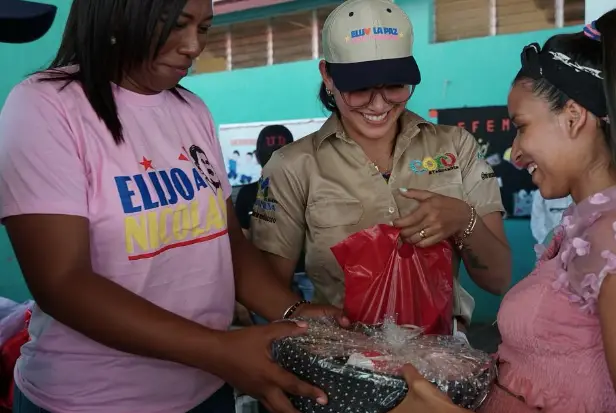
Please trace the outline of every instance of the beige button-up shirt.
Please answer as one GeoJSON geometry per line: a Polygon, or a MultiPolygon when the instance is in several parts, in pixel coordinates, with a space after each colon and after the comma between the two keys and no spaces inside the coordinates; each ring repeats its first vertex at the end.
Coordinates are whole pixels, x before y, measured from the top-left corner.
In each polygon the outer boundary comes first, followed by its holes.
{"type": "MultiPolygon", "coordinates": [[[[303,247],[306,254],[306,273],[315,286],[315,302],[326,303],[342,306],[344,298],[344,275],[330,248],[354,233],[381,223],[389,223],[396,218],[407,215],[417,207],[417,202],[402,196],[398,188],[421,189],[464,200],[473,205],[481,216],[497,211],[503,212],[499,186],[492,169],[482,158],[475,138],[462,128],[433,124],[408,111],[401,116],[401,130],[395,145],[392,174],[387,182],[356,143],[345,135],[337,116],[330,117],[320,130],[278,150],[264,168],[251,221],[251,237],[256,246],[262,250],[292,260],[297,260],[303,247]]],[[[454,273],[456,277],[454,296],[454,314],[469,321],[474,308],[474,299],[460,287],[457,278],[460,260],[458,255],[454,261],[454,273]]]]}

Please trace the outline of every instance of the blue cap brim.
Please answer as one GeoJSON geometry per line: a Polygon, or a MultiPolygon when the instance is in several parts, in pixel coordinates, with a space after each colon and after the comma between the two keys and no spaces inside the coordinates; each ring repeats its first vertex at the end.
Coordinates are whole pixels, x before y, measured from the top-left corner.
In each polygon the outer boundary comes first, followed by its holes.
{"type": "Polygon", "coordinates": [[[11,43],[25,43],[34,41],[40,38],[47,33],[53,23],[57,10],[56,6],[29,1],[17,0],[0,0],[0,42],[11,43]]]}
{"type": "Polygon", "coordinates": [[[375,87],[382,85],[418,85],[421,81],[421,76],[419,68],[415,59],[412,55],[407,57],[351,63],[328,63],[330,74],[337,89],[342,92],[347,92],[375,87]]]}

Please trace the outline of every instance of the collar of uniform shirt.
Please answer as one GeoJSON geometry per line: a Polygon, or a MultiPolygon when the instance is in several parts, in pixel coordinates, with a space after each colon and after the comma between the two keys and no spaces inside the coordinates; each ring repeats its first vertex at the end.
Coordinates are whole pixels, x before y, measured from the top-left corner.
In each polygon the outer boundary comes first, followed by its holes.
{"type": "MultiPolygon", "coordinates": [[[[327,139],[331,137],[335,137],[346,141],[351,142],[344,131],[337,115],[333,114],[329,118],[317,132],[317,138],[315,142],[315,149],[318,150],[322,143],[327,139]]],[[[415,133],[419,125],[426,125],[434,130],[434,125],[418,115],[410,111],[406,110],[400,117],[400,121],[402,124],[402,128],[398,137],[407,138],[409,139],[418,134],[415,133]]]]}

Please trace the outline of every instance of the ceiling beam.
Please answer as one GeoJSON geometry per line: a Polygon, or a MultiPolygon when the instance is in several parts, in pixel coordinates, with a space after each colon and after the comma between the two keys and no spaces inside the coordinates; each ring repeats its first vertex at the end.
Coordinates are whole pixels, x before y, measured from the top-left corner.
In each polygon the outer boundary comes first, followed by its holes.
{"type": "Polygon", "coordinates": [[[225,14],[252,9],[276,5],[290,2],[295,0],[214,0],[214,15],[220,15],[225,14]]]}

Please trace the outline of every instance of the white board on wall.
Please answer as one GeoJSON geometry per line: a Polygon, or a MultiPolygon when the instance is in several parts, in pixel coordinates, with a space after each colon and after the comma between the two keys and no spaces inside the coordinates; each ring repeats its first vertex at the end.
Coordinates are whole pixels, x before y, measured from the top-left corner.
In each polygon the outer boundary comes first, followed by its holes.
{"type": "Polygon", "coordinates": [[[261,173],[261,169],[254,155],[257,137],[262,129],[267,126],[276,124],[286,126],[291,132],[295,140],[299,139],[318,130],[328,118],[314,118],[312,119],[302,119],[267,122],[242,123],[234,124],[223,124],[219,126],[219,137],[226,169],[229,180],[233,186],[247,184],[258,180],[261,173]]]}
{"type": "Polygon", "coordinates": [[[585,0],[585,19],[587,24],[597,19],[607,12],[615,8],[616,8],[616,0],[585,0]]]}

